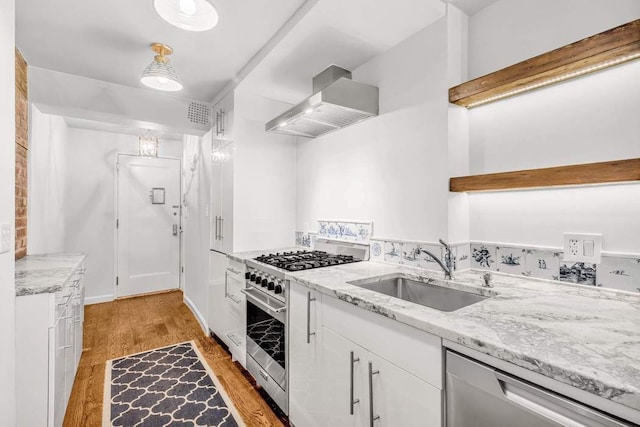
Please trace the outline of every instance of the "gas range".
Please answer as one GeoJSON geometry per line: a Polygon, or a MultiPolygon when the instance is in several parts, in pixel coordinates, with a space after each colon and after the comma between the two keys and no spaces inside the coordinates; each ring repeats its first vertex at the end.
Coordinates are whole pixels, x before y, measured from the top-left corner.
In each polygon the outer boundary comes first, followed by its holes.
{"type": "Polygon", "coordinates": [[[342,242],[325,239],[317,239],[315,250],[304,250],[264,254],[246,261],[248,268],[245,276],[247,287],[253,287],[267,293],[272,297],[284,302],[286,301],[287,286],[284,282],[285,274],[295,272],[318,268],[347,264],[366,260],[369,256],[369,246],[365,244],[342,242]]]}
{"type": "Polygon", "coordinates": [[[247,308],[246,344],[247,352],[247,369],[256,380],[284,412],[288,413],[287,359],[288,347],[288,297],[289,285],[285,277],[285,273],[293,273],[310,269],[340,265],[366,260],[369,256],[369,245],[318,239],[314,250],[305,250],[265,254],[246,261],[247,269],[245,274],[246,286],[242,291],[246,296],[247,308]]]}

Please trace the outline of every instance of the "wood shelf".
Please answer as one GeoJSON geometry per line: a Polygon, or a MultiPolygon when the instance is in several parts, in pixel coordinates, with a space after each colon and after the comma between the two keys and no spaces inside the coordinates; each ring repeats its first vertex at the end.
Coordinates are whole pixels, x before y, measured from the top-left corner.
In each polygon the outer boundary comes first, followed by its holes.
{"type": "Polygon", "coordinates": [[[640,19],[628,23],[548,52],[467,82],[449,89],[449,102],[469,108],[512,96],[609,67],[640,58],[640,19]]]}
{"type": "Polygon", "coordinates": [[[487,174],[457,177],[450,178],[450,192],[458,192],[489,191],[560,186],[569,186],[595,184],[640,181],[640,158],[575,165],[487,174]]]}

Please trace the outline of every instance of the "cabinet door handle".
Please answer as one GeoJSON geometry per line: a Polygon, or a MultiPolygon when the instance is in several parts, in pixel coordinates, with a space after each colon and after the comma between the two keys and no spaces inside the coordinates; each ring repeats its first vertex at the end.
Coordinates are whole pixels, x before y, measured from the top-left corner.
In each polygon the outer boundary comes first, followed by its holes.
{"type": "Polygon", "coordinates": [[[370,427],[374,427],[374,422],[379,419],[380,419],[380,415],[374,415],[374,407],[373,384],[373,376],[379,374],[379,370],[373,370],[372,362],[368,362],[369,380],[369,397],[370,427]]]}
{"type": "Polygon", "coordinates": [[[350,414],[353,415],[354,413],[354,405],[359,403],[360,399],[354,399],[354,364],[360,360],[359,358],[355,358],[353,350],[350,353],[350,414]]]}
{"type": "Polygon", "coordinates": [[[220,227],[219,236],[220,240],[224,239],[223,230],[224,222],[224,218],[220,216],[219,219],[220,223],[220,227]]]}
{"type": "Polygon", "coordinates": [[[71,345],[66,345],[58,348],[61,350],[65,350],[70,348],[73,347],[72,343],[71,345]]]}
{"type": "Polygon", "coordinates": [[[311,306],[311,302],[316,301],[316,298],[312,298],[311,295],[311,291],[308,292],[307,303],[307,342],[309,345],[312,334],[313,335],[315,335],[315,332],[311,332],[310,328],[311,328],[310,322],[311,320],[311,312],[310,314],[311,306]]]}
{"type": "Polygon", "coordinates": [[[229,297],[228,288],[228,274],[229,274],[228,270],[225,270],[224,290],[225,299],[229,297]]]}

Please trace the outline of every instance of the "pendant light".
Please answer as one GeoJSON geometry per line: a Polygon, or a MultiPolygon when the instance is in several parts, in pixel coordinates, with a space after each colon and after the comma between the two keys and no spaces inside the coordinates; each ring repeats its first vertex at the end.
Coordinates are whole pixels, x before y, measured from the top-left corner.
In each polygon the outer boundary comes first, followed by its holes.
{"type": "Polygon", "coordinates": [[[152,43],[151,48],[156,54],[152,63],[145,68],[141,76],[141,82],[145,85],[151,88],[164,91],[180,91],[183,87],[181,80],[171,65],[169,59],[165,56],[173,54],[173,50],[170,46],[160,43],[152,43]]]}
{"type": "Polygon", "coordinates": [[[157,13],[165,20],[176,27],[189,31],[206,31],[212,29],[217,25],[219,17],[215,8],[208,0],[154,0],[154,7],[157,13]]]}

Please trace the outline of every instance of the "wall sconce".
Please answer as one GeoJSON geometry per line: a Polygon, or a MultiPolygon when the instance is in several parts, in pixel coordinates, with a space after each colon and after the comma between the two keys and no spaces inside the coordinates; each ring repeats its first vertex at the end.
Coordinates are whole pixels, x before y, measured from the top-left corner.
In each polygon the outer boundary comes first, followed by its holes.
{"type": "Polygon", "coordinates": [[[139,137],[139,155],[147,157],[158,157],[158,138],[154,137],[147,133],[146,135],[139,137]]]}

